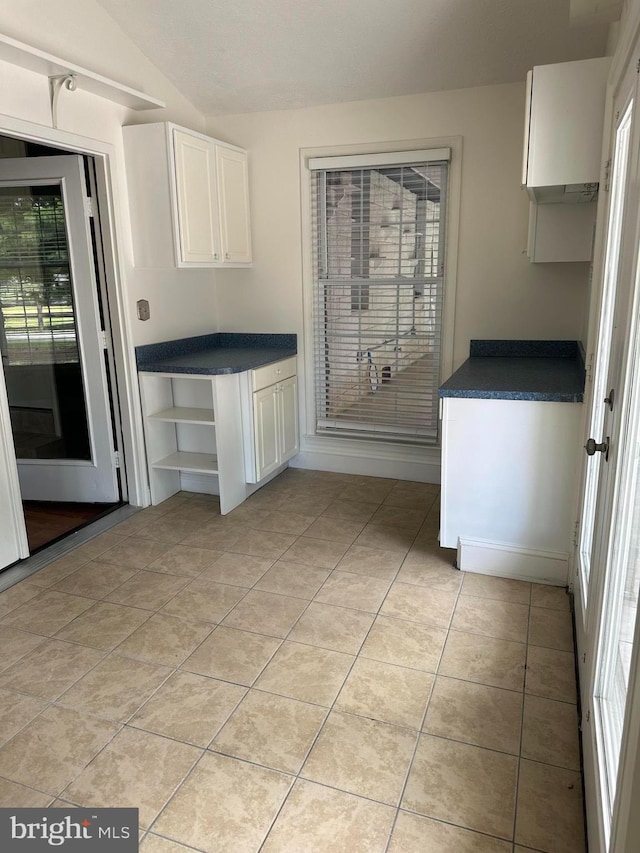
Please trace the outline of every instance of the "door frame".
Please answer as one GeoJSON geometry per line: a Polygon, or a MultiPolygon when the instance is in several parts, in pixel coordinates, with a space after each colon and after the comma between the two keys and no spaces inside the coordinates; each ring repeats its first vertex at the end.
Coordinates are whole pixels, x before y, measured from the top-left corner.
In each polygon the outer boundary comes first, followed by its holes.
{"type": "MultiPolygon", "coordinates": [[[[581,691],[587,698],[582,707],[582,728],[585,794],[589,848],[594,853],[604,853],[608,849],[617,853],[636,853],[640,836],[640,815],[634,805],[640,796],[640,635],[640,618],[636,626],[616,792],[609,835],[602,819],[604,813],[598,763],[592,696],[600,629],[600,613],[604,591],[604,572],[600,571],[592,578],[586,610],[581,599],[580,584],[576,582],[576,573],[579,569],[577,550],[580,537],[576,535],[569,570],[569,587],[575,586],[576,604],[575,620],[578,643],[578,665],[581,691]]],[[[620,35],[609,77],[603,134],[601,186],[606,179],[606,164],[612,158],[615,132],[614,102],[631,63],[635,64],[640,36],[640,3],[629,4],[626,18],[621,22],[620,35]]],[[[598,340],[600,304],[602,299],[610,196],[601,192],[599,197],[587,341],[587,383],[592,378],[591,374],[598,340]]],[[[591,385],[586,396],[583,423],[583,443],[588,436],[593,389],[591,385]]],[[[580,520],[585,480],[586,464],[582,469],[576,497],[576,518],[580,520]]],[[[634,159],[638,159],[637,135],[631,141],[630,168],[634,159]]],[[[627,190],[637,200],[637,190],[629,181],[627,190]]]]}
{"type": "MultiPolygon", "coordinates": [[[[93,157],[100,210],[99,224],[102,243],[111,332],[112,357],[115,368],[114,377],[119,405],[122,441],[120,463],[122,499],[136,506],[148,506],[150,502],[148,482],[146,474],[142,417],[139,396],[137,371],[130,319],[125,300],[123,253],[119,245],[119,237],[127,233],[123,216],[123,206],[115,203],[114,187],[125,188],[125,182],[122,155],[114,144],[40,125],[10,116],[0,114],[0,134],[55,147],[70,153],[93,157]]],[[[14,489],[14,498],[17,504],[21,502],[20,493],[14,489]]]]}
{"type": "MultiPolygon", "coordinates": [[[[11,553],[10,560],[15,556],[19,559],[26,559],[30,554],[26,526],[22,507],[20,487],[11,420],[5,383],[4,372],[0,366],[0,469],[6,472],[8,481],[6,485],[10,498],[9,506],[3,509],[10,517],[13,540],[8,547],[11,553]]],[[[0,562],[0,567],[7,557],[3,553],[3,558],[0,562]]]]}
{"type": "MultiPolygon", "coordinates": [[[[100,338],[102,333],[97,255],[91,236],[92,226],[86,204],[89,190],[86,184],[85,167],[88,162],[82,155],[54,153],[50,156],[6,158],[0,161],[1,185],[19,192],[26,186],[31,189],[52,186],[59,187],[65,226],[65,243],[67,247],[71,290],[70,306],[73,316],[78,352],[78,364],[87,422],[89,458],[56,458],[17,459],[23,500],[48,500],[113,503],[120,499],[115,452],[114,420],[104,351],[100,338]]],[[[93,227],[97,230],[100,226],[94,217],[93,227]]],[[[4,370],[11,371],[9,362],[4,370]]]]}

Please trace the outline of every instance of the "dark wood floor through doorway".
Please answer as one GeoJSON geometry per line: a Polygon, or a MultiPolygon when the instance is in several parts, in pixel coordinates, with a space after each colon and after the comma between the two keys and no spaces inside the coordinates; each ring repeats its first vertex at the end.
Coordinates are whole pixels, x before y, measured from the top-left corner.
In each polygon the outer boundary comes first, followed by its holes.
{"type": "Polygon", "coordinates": [[[103,504],[95,504],[23,501],[23,506],[28,538],[29,548],[32,553],[37,550],[66,535],[118,507],[121,503],[103,504]]]}

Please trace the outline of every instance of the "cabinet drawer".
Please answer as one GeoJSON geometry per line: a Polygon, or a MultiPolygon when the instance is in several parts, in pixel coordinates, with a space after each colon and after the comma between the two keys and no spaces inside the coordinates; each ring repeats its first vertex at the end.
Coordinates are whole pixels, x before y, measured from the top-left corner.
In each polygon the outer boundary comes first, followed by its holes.
{"type": "Polygon", "coordinates": [[[265,388],[289,377],[296,375],[296,356],[269,364],[251,371],[251,375],[252,390],[255,391],[265,388]]]}

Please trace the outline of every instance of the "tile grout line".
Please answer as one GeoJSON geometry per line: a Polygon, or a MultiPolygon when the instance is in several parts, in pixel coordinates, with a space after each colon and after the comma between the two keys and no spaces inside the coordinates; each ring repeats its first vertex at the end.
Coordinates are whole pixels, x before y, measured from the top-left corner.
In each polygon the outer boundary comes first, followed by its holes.
{"type": "MultiPolygon", "coordinates": [[[[265,834],[262,843],[258,849],[258,853],[262,850],[275,824],[283,810],[295,785],[300,779],[316,784],[321,784],[312,780],[308,780],[300,775],[308,758],[318,741],[334,708],[339,696],[357,661],[361,650],[374,624],[379,611],[382,606],[390,588],[394,581],[392,580],[383,599],[380,604],[378,610],[374,615],[373,620],[360,645],[359,649],[353,657],[353,660],[331,704],[328,708],[323,721],[305,754],[298,770],[295,776],[295,780],[291,786],[279,809],[278,809],[265,834]]],[[[301,619],[303,614],[301,614],[299,618],[289,632],[285,640],[290,635],[298,621],[301,619]]],[[[303,612],[305,614],[313,600],[313,598],[303,612]]],[[[394,580],[400,569],[401,565],[394,576],[394,580]]],[[[348,792],[343,792],[355,796],[359,796],[348,792]]],[[[329,577],[335,571],[335,567],[329,577]]]]}
{"type": "MultiPolygon", "coordinates": [[[[342,605],[328,604],[324,602],[317,602],[316,597],[324,587],[330,577],[332,577],[333,573],[337,571],[341,571],[339,568],[340,562],[344,557],[344,553],[336,565],[329,571],[329,574],[315,593],[311,599],[298,599],[297,596],[292,596],[288,593],[272,592],[268,590],[266,591],[273,595],[280,595],[298,600],[307,601],[306,605],[289,630],[287,634],[283,637],[273,638],[279,640],[279,644],[272,654],[268,661],[267,661],[248,687],[245,685],[236,685],[242,687],[244,691],[244,695],[235,706],[235,708],[230,711],[224,722],[221,723],[218,730],[209,743],[207,747],[202,748],[203,752],[199,759],[197,759],[192,768],[186,773],[181,782],[176,788],[176,792],[190,775],[208,751],[213,752],[209,748],[230,717],[234,714],[238,706],[248,694],[249,690],[255,690],[258,692],[262,692],[278,696],[281,694],[271,694],[271,691],[267,691],[255,686],[258,680],[272,661],[274,657],[282,647],[285,641],[298,643],[300,641],[292,640],[287,640],[299,621],[307,611],[311,603],[323,604],[325,606],[342,607],[342,605]]],[[[323,722],[319,729],[315,739],[306,754],[300,767],[300,771],[299,770],[294,779],[305,778],[300,776],[300,772],[318,738],[323,730],[330,713],[331,713],[335,710],[335,706],[339,696],[352,672],[353,668],[358,660],[361,659],[362,649],[378,617],[381,617],[380,611],[389,593],[393,584],[398,581],[398,576],[412,547],[414,547],[417,539],[422,531],[424,526],[427,522],[430,514],[430,510],[428,510],[422,525],[414,536],[412,546],[406,551],[399,568],[395,572],[393,576],[389,581],[386,592],[376,612],[368,611],[357,611],[364,613],[372,613],[373,617],[373,622],[366,633],[364,638],[360,644],[359,649],[353,657],[353,660],[347,673],[341,682],[342,686],[337,692],[333,702],[326,714],[323,722]]],[[[119,731],[126,727],[131,728],[136,728],[130,724],[136,714],[151,700],[167,681],[173,675],[177,672],[183,672],[189,670],[183,670],[182,667],[187,658],[192,654],[215,633],[218,627],[230,627],[228,626],[222,626],[220,621],[213,623],[208,623],[211,625],[211,629],[195,648],[191,650],[185,659],[176,665],[171,665],[167,668],[171,670],[164,681],[153,692],[132,714],[121,727],[119,731]]],[[[417,735],[416,746],[412,757],[409,766],[403,787],[403,792],[400,796],[399,804],[395,807],[396,811],[395,819],[393,823],[394,825],[400,811],[400,806],[404,792],[414,761],[416,751],[422,734],[422,728],[424,725],[428,711],[433,695],[433,689],[435,686],[437,675],[437,671],[440,666],[446,643],[443,643],[438,658],[438,664],[436,668],[436,674],[434,674],[434,683],[430,692],[422,717],[422,722],[420,727],[417,731],[417,735]]],[[[245,598],[249,591],[253,590],[264,576],[282,557],[282,556],[272,562],[270,567],[264,571],[262,575],[254,582],[253,586],[248,588],[244,587],[239,587],[246,590],[245,594],[233,607],[228,610],[223,619],[245,598]]],[[[462,592],[460,586],[455,596],[455,600],[452,612],[452,616],[449,621],[449,625],[446,630],[446,634],[445,641],[450,636],[452,629],[451,625],[456,605],[462,592]]],[[[97,662],[95,666],[99,666],[102,661],[112,653],[115,653],[121,656],[122,653],[118,651],[119,647],[125,642],[127,638],[125,638],[116,646],[108,651],[102,656],[101,660],[97,662]]],[[[295,779],[283,801],[276,817],[265,835],[265,841],[274,823],[287,800],[295,783],[295,779]]],[[[149,611],[149,616],[147,620],[131,632],[133,634],[155,614],[162,613],[162,608],[169,602],[165,602],[161,607],[155,610],[149,611]]],[[[194,580],[200,577],[207,569],[203,569],[197,576],[187,576],[187,581],[185,585],[182,589],[186,588],[194,580]]],[[[410,623],[425,624],[420,622],[417,620],[403,619],[403,617],[396,617],[390,616],[386,618],[394,619],[393,618],[410,623]]],[[[175,794],[171,794],[156,816],[152,824],[153,825],[168,803],[175,794]]],[[[237,684],[236,682],[228,682],[224,679],[217,679],[213,676],[202,674],[200,676],[224,682],[224,683],[237,684]]],[[[359,794],[355,794],[351,793],[350,795],[362,799],[366,799],[378,804],[380,802],[359,794]]],[[[233,628],[233,630],[240,630],[249,633],[253,633],[264,636],[271,636],[269,635],[263,635],[258,632],[248,631],[244,628],[233,628]]],[[[410,669],[413,671],[425,671],[423,670],[416,670],[411,667],[405,667],[401,664],[391,664],[400,668],[410,669]]],[[[50,700],[49,705],[45,706],[40,713],[42,712],[52,705],[56,704],[57,700],[50,700]]],[[[156,666],[168,666],[165,664],[159,663],[155,661],[145,661],[156,666]]],[[[148,565],[136,571],[149,571],[153,572],[155,570],[149,568],[149,565],[148,565]]],[[[318,647],[311,643],[303,643],[305,642],[299,644],[315,648],[323,648],[322,646],[318,647]]],[[[305,535],[306,530],[301,533],[297,534],[294,542],[298,541],[300,537],[305,535]]],[[[104,597],[103,599],[93,599],[94,602],[88,610],[100,601],[105,601],[104,597]]],[[[429,586],[421,584],[412,584],[415,586],[421,588],[429,588],[429,586]]],[[[43,635],[43,641],[47,639],[57,639],[59,638],[43,635]]],[[[134,539],[139,536],[138,532],[131,533],[131,538],[134,539]]],[[[170,601],[178,595],[182,590],[178,590],[169,600],[170,601]]],[[[170,545],[167,543],[169,549],[181,543],[180,542],[170,545]]],[[[345,553],[347,553],[354,543],[352,541],[351,545],[348,545],[345,553]]],[[[145,832],[145,836],[152,831],[150,826],[145,832]]],[[[377,513],[384,505],[384,500],[378,507],[377,513]]],[[[371,520],[369,518],[369,521],[365,522],[361,530],[369,524],[371,520]]],[[[391,844],[392,831],[386,845],[391,844]]],[[[520,745],[522,742],[522,724],[521,722],[520,745]]],[[[531,617],[531,604],[529,604],[529,621],[531,617]]],[[[363,656],[362,660],[376,660],[375,658],[371,659],[363,656]]],[[[257,766],[266,767],[266,765],[261,765],[256,762],[248,762],[251,763],[255,763],[257,766]]],[[[437,500],[437,496],[435,496],[431,506],[435,504],[437,500]]],[[[244,759],[234,757],[235,760],[244,761],[244,759]]],[[[186,743],[176,738],[174,739],[180,743],[186,743]]],[[[340,712],[346,714],[351,714],[351,712],[345,711],[340,712]]],[[[320,541],[331,542],[334,540],[317,540],[320,541]]],[[[171,515],[171,510],[170,509],[165,515],[171,515]]],[[[80,566],[75,567],[70,574],[81,566],[80,566]]],[[[85,675],[92,671],[95,667],[91,668],[85,675]]],[[[375,576],[363,575],[365,577],[371,577],[375,578],[375,576]]],[[[72,686],[65,690],[65,693],[70,690],[72,686]]],[[[246,525],[252,529],[256,529],[251,527],[250,523],[246,525]]],[[[96,558],[90,558],[87,562],[94,560],[96,558]]],[[[241,556],[257,556],[255,555],[238,555],[241,556]]],[[[400,725],[398,724],[386,723],[389,725],[400,725]]],[[[334,500],[339,500],[339,497],[334,497],[334,500]]],[[[79,616],[74,618],[79,618],[84,614],[79,614],[79,616]]],[[[323,785],[323,783],[311,783],[314,784],[323,785]]],[[[237,586],[234,584],[227,584],[230,586],[237,586]]],[[[516,793],[516,807],[517,805],[517,791],[516,793]]],[[[347,608],[350,609],[358,610],[358,608],[347,608]]],[[[124,656],[132,659],[133,656],[124,656]]],[[[174,616],[177,618],[186,618],[184,617],[174,616]]],[[[354,716],[363,716],[358,714],[354,714],[354,716]]],[[[163,737],[167,738],[167,735],[160,735],[163,737]]],[[[214,581],[217,583],[223,583],[225,582],[214,581]]],[[[172,572],[168,572],[165,574],[173,574],[172,572]]],[[[403,729],[408,727],[399,726],[403,729]]],[[[237,552],[227,552],[234,554],[237,552]]],[[[128,606],[119,604],[118,606],[128,606]]],[[[550,608],[549,609],[554,610],[557,608],[550,608]]],[[[67,624],[72,624],[74,620],[67,624]]],[[[464,681],[467,679],[460,679],[459,680],[464,681]]],[[[74,642],[72,641],[62,641],[65,642],[74,642]]],[[[295,701],[304,701],[302,700],[292,700],[295,701]]],[[[199,622],[203,620],[194,620],[199,622]]],[[[504,638],[495,638],[499,640],[504,638]]],[[[133,657],[133,659],[139,660],[137,658],[133,657]]],[[[573,703],[564,703],[568,705],[573,703]]],[[[318,706],[322,708],[327,706],[318,706]]],[[[489,836],[493,838],[498,836],[489,836]]],[[[143,729],[144,732],[149,730],[143,729]]],[[[96,755],[96,756],[103,750],[101,750],[96,755]]],[[[327,787],[333,788],[333,786],[328,786],[327,787]]],[[[72,595],[75,593],[67,593],[72,595]]],[[[172,616],[174,614],[166,614],[172,616]]],[[[23,629],[15,629],[19,631],[23,629]]],[[[59,699],[65,694],[63,693],[59,699]]],[[[293,697],[285,697],[290,699],[293,697]]],[[[521,744],[520,748],[519,752],[521,752],[521,744]]],[[[337,788],[334,790],[342,790],[337,788]]],[[[322,514],[318,517],[323,517],[322,514]]],[[[278,533],[278,530],[273,532],[278,533]]],[[[309,704],[316,704],[314,703],[306,703],[309,704]]],[[[544,764],[544,761],[539,763],[544,764]]],[[[456,823],[451,825],[456,826],[456,823]]],[[[284,499],[291,499],[288,497],[284,499]]],[[[514,825],[515,823],[515,816],[514,818],[514,825]]],[[[528,642],[527,647],[530,645],[528,642]]],[[[80,642],[79,645],[83,645],[80,642]]],[[[104,651],[102,648],[100,651],[104,651]]],[[[190,744],[188,745],[192,746],[194,745],[190,744]]],[[[351,792],[345,792],[349,794],[351,792]]],[[[468,633],[473,633],[472,631],[468,633]]],[[[452,738],[451,740],[456,740],[452,738]]]]}
{"type": "Polygon", "coordinates": [[[524,733],[524,722],[528,668],[529,652],[529,636],[531,621],[531,606],[533,585],[530,585],[529,592],[529,610],[527,624],[527,641],[525,653],[525,662],[522,689],[522,706],[520,726],[520,733],[516,772],[516,781],[514,795],[514,807],[512,836],[514,849],[516,844],[516,835],[518,815],[518,803],[521,765],[522,757],[522,748],[524,733]]]}
{"type": "Polygon", "coordinates": [[[419,747],[434,690],[437,682],[438,673],[451,628],[451,624],[455,613],[456,606],[461,594],[462,586],[461,582],[452,608],[448,626],[446,630],[446,635],[442,644],[437,664],[435,668],[434,678],[417,734],[416,742],[414,747],[401,790],[395,815],[386,848],[387,853],[393,838],[393,835],[401,810],[402,803],[405,795],[408,783],[419,747]]]}
{"type": "MultiPolygon", "coordinates": [[[[374,614],[374,618],[361,643],[358,650],[355,655],[350,667],[326,714],[323,722],[319,728],[301,763],[294,782],[270,824],[261,844],[258,853],[262,850],[275,824],[283,810],[296,783],[300,779],[316,784],[321,784],[312,780],[308,780],[300,775],[311,753],[318,741],[325,727],[330,715],[334,711],[336,702],[354,667],[359,657],[361,651],[369,635],[392,586],[395,581],[410,550],[410,546],[407,551],[387,589],[385,595],[380,603],[378,609],[374,614]]],[[[417,533],[412,541],[413,546],[419,533],[417,533]]],[[[294,629],[295,624],[286,636],[288,637],[294,629]]],[[[360,796],[349,792],[343,792],[355,796],[360,796]]],[[[308,607],[302,612],[307,613],[308,607]]],[[[372,800],[374,803],[379,801],[372,800]]],[[[296,622],[302,617],[302,614],[296,622]]],[[[335,567],[331,572],[335,571],[335,567]]]]}

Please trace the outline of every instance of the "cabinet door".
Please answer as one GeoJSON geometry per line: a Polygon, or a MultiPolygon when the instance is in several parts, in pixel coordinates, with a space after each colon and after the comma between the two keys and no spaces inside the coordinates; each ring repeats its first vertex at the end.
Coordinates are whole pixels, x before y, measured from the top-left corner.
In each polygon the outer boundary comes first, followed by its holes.
{"type": "Polygon", "coordinates": [[[214,202],[214,185],[212,151],[212,144],[204,138],[173,128],[173,146],[177,207],[178,243],[177,260],[178,266],[196,265],[201,266],[212,266],[218,260],[220,250],[217,244],[217,214],[214,202]]]}
{"type": "Polygon", "coordinates": [[[247,153],[216,144],[216,167],[218,183],[219,214],[221,230],[221,261],[226,264],[249,264],[252,260],[248,185],[247,153]]]}
{"type": "Polygon", "coordinates": [[[547,187],[598,182],[600,178],[600,163],[608,71],[611,63],[610,56],[534,67],[533,71],[528,141],[528,166],[526,184],[530,187],[547,187]]]}
{"type": "Polygon", "coordinates": [[[297,390],[297,377],[293,376],[280,383],[278,396],[279,400],[280,428],[280,446],[281,452],[280,463],[285,462],[298,453],[299,449],[297,390]]]}
{"type": "Polygon", "coordinates": [[[253,394],[253,413],[256,467],[256,481],[259,482],[280,465],[280,445],[278,403],[280,395],[277,390],[277,385],[272,385],[253,394]]]}
{"type": "Polygon", "coordinates": [[[577,204],[535,204],[530,201],[529,228],[527,254],[531,262],[586,262],[591,261],[597,203],[577,204]]]}

